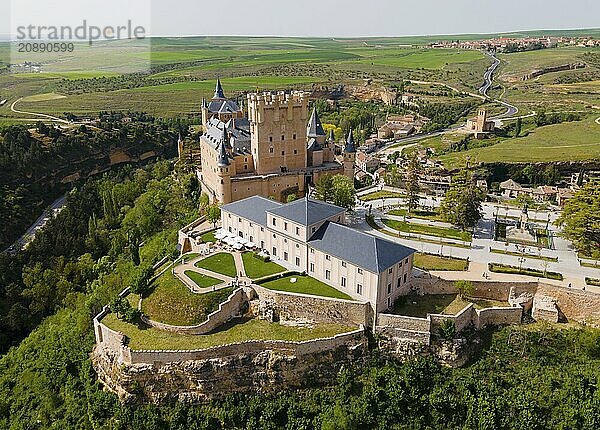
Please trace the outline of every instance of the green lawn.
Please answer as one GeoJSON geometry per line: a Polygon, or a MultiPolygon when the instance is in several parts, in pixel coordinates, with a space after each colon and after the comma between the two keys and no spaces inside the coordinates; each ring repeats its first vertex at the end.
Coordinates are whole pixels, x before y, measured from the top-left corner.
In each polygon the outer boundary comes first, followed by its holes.
{"type": "MultiPolygon", "coordinates": [[[[419,210],[413,210],[410,215],[410,217],[434,221],[438,221],[442,222],[444,221],[438,213],[429,211],[419,210]]],[[[387,214],[395,216],[401,216],[399,217],[409,216],[407,209],[393,209],[395,210],[388,211],[387,214]]]]}
{"type": "Polygon", "coordinates": [[[394,307],[394,314],[413,317],[424,318],[429,314],[455,315],[465,308],[468,304],[473,303],[476,309],[483,309],[493,307],[510,307],[508,302],[468,297],[462,298],[457,294],[445,294],[441,295],[430,295],[420,296],[412,295],[408,296],[403,300],[397,302],[394,307]]]}
{"type": "Polygon", "coordinates": [[[563,280],[563,275],[559,273],[550,271],[546,271],[524,267],[519,268],[519,267],[494,263],[488,263],[488,267],[491,272],[499,273],[514,274],[526,276],[559,280],[563,280]]]}
{"type": "Polygon", "coordinates": [[[252,252],[247,252],[242,254],[242,258],[245,270],[248,277],[252,279],[256,279],[271,275],[285,271],[286,269],[279,265],[273,262],[265,262],[255,257],[252,252]]]}
{"type": "Polygon", "coordinates": [[[393,220],[386,219],[382,219],[382,222],[387,226],[395,230],[406,233],[419,234],[427,235],[445,238],[449,238],[461,240],[465,242],[469,242],[473,239],[471,233],[458,230],[451,228],[447,228],[413,223],[393,220]]]}
{"type": "Polygon", "coordinates": [[[209,242],[214,243],[216,242],[215,234],[215,230],[211,230],[211,231],[205,233],[200,237],[202,241],[202,242],[207,243],[209,242]]]}
{"type": "Polygon", "coordinates": [[[199,261],[194,265],[199,268],[203,268],[223,275],[231,277],[235,277],[237,274],[234,258],[230,253],[221,252],[223,253],[218,253],[207,258],[199,261]]]}
{"type": "Polygon", "coordinates": [[[415,253],[413,265],[420,269],[428,271],[464,271],[468,270],[468,260],[451,257],[447,257],[429,254],[419,253],[415,253]]]}
{"type": "Polygon", "coordinates": [[[525,254],[513,251],[507,251],[499,249],[491,249],[490,252],[493,253],[513,256],[520,257],[524,256],[526,258],[538,259],[540,260],[552,262],[557,262],[559,258],[555,257],[550,257],[538,255],[534,254],[526,253],[525,254]]]}
{"type": "Polygon", "coordinates": [[[187,276],[195,283],[201,288],[205,288],[209,287],[223,283],[221,280],[190,270],[184,272],[186,276],[187,276]]]}
{"type": "Polygon", "coordinates": [[[206,320],[207,315],[218,309],[218,305],[226,300],[229,295],[233,292],[233,288],[227,288],[214,292],[202,294],[194,294],[179,280],[168,271],[154,282],[154,288],[148,297],[143,299],[142,304],[142,312],[151,319],[158,322],[175,325],[192,325],[200,323],[206,320]]]}
{"type": "Polygon", "coordinates": [[[273,290],[305,294],[350,300],[352,300],[352,298],[346,294],[318,280],[308,276],[290,275],[279,279],[266,282],[260,285],[263,287],[273,290]],[[291,278],[295,278],[296,282],[294,283],[290,282],[291,278]]]}
{"type": "Polygon", "coordinates": [[[274,340],[301,341],[329,337],[354,330],[356,327],[328,324],[318,324],[311,328],[286,326],[276,323],[271,323],[256,319],[240,320],[226,324],[219,330],[207,335],[184,335],[163,331],[148,327],[133,325],[117,319],[111,312],[103,321],[107,326],[124,334],[129,338],[129,346],[135,350],[182,350],[207,348],[226,344],[251,340],[274,340]]]}
{"type": "Polygon", "coordinates": [[[365,201],[371,201],[380,199],[397,198],[406,198],[406,195],[400,193],[387,191],[375,191],[377,192],[370,193],[359,197],[360,200],[365,201]]]}

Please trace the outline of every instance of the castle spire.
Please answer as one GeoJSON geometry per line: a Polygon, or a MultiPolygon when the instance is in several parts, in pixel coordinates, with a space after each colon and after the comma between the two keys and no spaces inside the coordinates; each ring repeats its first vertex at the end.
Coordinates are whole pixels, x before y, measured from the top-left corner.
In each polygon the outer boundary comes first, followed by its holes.
{"type": "Polygon", "coordinates": [[[327,136],[324,130],[315,106],[313,109],[308,125],[307,130],[307,136],[310,138],[314,138],[322,136],[327,136]]]}
{"type": "Polygon", "coordinates": [[[220,80],[220,78],[217,78],[217,81],[215,91],[213,98],[214,99],[225,99],[224,91],[223,90],[220,80]]]}
{"type": "Polygon", "coordinates": [[[333,129],[331,129],[330,132],[329,139],[328,139],[330,143],[335,143],[335,134],[333,129]]]}
{"type": "Polygon", "coordinates": [[[221,140],[218,147],[218,152],[217,167],[226,167],[230,165],[229,157],[226,150],[226,146],[228,141],[228,135],[227,130],[225,125],[223,128],[221,140]]]}
{"type": "Polygon", "coordinates": [[[355,143],[353,137],[353,132],[351,128],[347,138],[345,147],[344,148],[344,153],[355,153],[356,151],[355,143]]]}
{"type": "Polygon", "coordinates": [[[202,99],[202,103],[201,108],[204,109],[208,108],[208,107],[207,103],[206,98],[203,97],[202,99]]]}

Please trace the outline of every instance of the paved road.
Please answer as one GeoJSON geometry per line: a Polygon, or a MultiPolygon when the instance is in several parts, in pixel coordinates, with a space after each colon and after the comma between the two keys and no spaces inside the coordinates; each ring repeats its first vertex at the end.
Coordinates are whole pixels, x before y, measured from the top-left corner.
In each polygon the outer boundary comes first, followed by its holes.
{"type": "Polygon", "coordinates": [[[34,236],[36,231],[44,226],[54,214],[54,212],[62,209],[66,204],[66,196],[62,196],[56,200],[49,206],[15,243],[4,251],[10,253],[17,252],[25,248],[27,244],[31,241],[34,236]]]}
{"type": "MultiPolygon", "coordinates": [[[[493,60],[493,64],[487,69],[484,75],[484,81],[483,85],[479,88],[478,92],[485,97],[489,99],[488,93],[493,84],[493,76],[500,64],[500,61],[494,54],[488,53],[486,54],[493,60]]],[[[492,120],[506,119],[507,118],[512,117],[518,113],[519,109],[515,106],[498,99],[490,99],[493,101],[502,105],[508,109],[505,113],[489,118],[492,120]]]]}

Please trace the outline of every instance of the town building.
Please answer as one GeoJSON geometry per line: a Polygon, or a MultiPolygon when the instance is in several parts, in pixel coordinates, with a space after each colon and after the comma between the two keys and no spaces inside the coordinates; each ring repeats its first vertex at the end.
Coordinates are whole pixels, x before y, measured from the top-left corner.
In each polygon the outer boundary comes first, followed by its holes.
{"type": "Polygon", "coordinates": [[[356,158],[356,168],[364,172],[372,172],[378,168],[380,164],[379,159],[371,155],[367,154],[363,152],[358,152],[356,158]]]}
{"type": "Polygon", "coordinates": [[[228,203],[255,195],[260,195],[284,202],[289,195],[304,196],[308,187],[315,183],[321,176],[341,174],[353,179],[356,148],[351,134],[349,135],[340,160],[336,159],[335,142],[332,136],[327,137],[315,109],[308,119],[308,98],[303,92],[253,93],[247,95],[247,117],[243,116],[243,110],[232,101],[225,98],[219,81],[213,99],[210,103],[203,101],[203,120],[206,131],[200,140],[201,164],[197,172],[202,186],[213,202],[228,203]]]}
{"type": "Polygon", "coordinates": [[[465,127],[467,131],[471,134],[473,134],[476,139],[480,139],[486,137],[495,130],[495,125],[494,121],[489,121],[487,117],[487,110],[480,108],[476,117],[468,119],[465,127]]]}
{"type": "Polygon", "coordinates": [[[282,204],[260,196],[254,196],[222,206],[222,227],[225,231],[254,243],[274,260],[290,270],[303,272],[341,291],[358,300],[369,301],[376,313],[391,307],[399,296],[408,294],[410,288],[414,250],[394,242],[367,234],[345,225],[346,211],[341,207],[308,198],[303,198],[287,204],[282,204]]]}

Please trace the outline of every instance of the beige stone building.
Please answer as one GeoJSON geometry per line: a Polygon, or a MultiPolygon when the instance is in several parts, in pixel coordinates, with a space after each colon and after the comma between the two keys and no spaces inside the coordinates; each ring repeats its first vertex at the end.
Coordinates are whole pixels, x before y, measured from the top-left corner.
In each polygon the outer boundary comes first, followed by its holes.
{"type": "Polygon", "coordinates": [[[494,121],[489,121],[487,118],[487,111],[484,109],[479,109],[476,117],[467,120],[466,126],[466,130],[474,135],[475,138],[478,139],[486,137],[490,133],[492,133],[495,129],[495,125],[494,121]]]}
{"type": "Polygon", "coordinates": [[[226,203],[258,195],[284,202],[288,195],[304,196],[309,186],[313,184],[323,175],[343,174],[353,179],[356,148],[351,133],[347,140],[341,161],[335,158],[335,143],[332,137],[327,138],[316,110],[308,117],[308,98],[303,92],[253,93],[247,96],[247,117],[243,116],[242,110],[233,102],[225,99],[219,82],[211,103],[203,102],[203,119],[206,132],[201,138],[201,166],[198,173],[204,191],[215,201],[226,203]]]}
{"type": "Polygon", "coordinates": [[[222,227],[225,231],[254,243],[269,254],[273,260],[292,270],[303,272],[359,300],[369,301],[376,313],[391,307],[397,298],[408,293],[410,289],[414,250],[391,241],[373,236],[344,225],[346,216],[345,209],[320,201],[304,198],[284,205],[259,195],[222,206],[222,227]]]}

